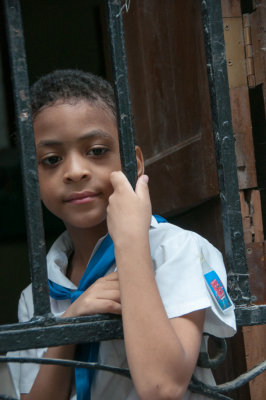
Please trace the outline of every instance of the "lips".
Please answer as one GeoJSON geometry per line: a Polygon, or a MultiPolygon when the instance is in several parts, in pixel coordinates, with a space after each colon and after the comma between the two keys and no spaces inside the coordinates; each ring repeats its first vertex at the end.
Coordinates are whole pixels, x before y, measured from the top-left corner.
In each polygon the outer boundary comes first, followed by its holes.
{"type": "Polygon", "coordinates": [[[99,195],[99,193],[87,191],[83,191],[85,192],[75,192],[71,194],[64,199],[64,202],[68,203],[77,204],[82,204],[87,202],[91,202],[95,200],[99,195]]]}

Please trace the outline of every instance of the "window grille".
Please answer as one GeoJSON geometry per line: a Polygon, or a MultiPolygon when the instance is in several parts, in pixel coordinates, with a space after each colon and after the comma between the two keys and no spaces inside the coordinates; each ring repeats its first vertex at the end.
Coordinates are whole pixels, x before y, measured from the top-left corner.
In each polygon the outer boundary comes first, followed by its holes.
{"type": "MultiPolygon", "coordinates": [[[[53,316],[50,310],[46,266],[46,254],[33,134],[29,100],[29,90],[25,50],[19,0],[4,0],[5,19],[10,61],[20,151],[25,204],[34,305],[34,316],[31,321],[0,326],[0,352],[53,346],[65,344],[117,339],[123,337],[121,318],[113,315],[101,315],[61,319],[53,316]]],[[[202,12],[211,103],[213,127],[222,210],[222,217],[228,275],[229,292],[236,306],[236,314],[238,326],[262,324],[266,324],[266,305],[255,306],[251,303],[245,254],[236,169],[233,134],[228,89],[220,0],[202,0],[202,12]]],[[[112,58],[113,73],[118,112],[120,148],[122,167],[133,187],[136,180],[136,165],[132,121],[131,115],[123,29],[122,12],[128,9],[129,1],[122,3],[118,0],[106,0],[108,24],[112,58]]],[[[266,360],[262,363],[233,381],[212,387],[204,384],[192,377],[190,389],[197,393],[204,393],[208,398],[223,399],[231,399],[224,394],[243,385],[266,369],[266,360]]],[[[91,363],[84,363],[75,361],[40,359],[13,359],[1,356],[0,362],[31,362],[81,366],[88,368],[102,369],[129,376],[128,370],[91,363]]],[[[222,362],[226,354],[226,344],[224,340],[213,338],[217,343],[217,355],[211,360],[207,354],[200,354],[198,365],[212,367],[222,362]]],[[[0,400],[9,398],[0,394],[0,400]]]]}

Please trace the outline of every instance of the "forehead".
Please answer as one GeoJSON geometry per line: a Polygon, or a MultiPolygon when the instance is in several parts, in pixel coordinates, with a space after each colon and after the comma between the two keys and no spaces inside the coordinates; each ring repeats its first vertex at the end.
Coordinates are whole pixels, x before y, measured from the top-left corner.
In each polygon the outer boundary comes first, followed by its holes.
{"type": "Polygon", "coordinates": [[[53,138],[55,135],[57,138],[61,136],[63,140],[67,140],[68,136],[77,136],[89,133],[91,131],[102,131],[109,135],[116,141],[118,141],[117,123],[114,114],[105,106],[99,102],[92,104],[85,100],[79,100],[81,101],[69,102],[57,101],[57,102],[42,109],[36,116],[33,123],[34,128],[35,140],[42,139],[44,135],[53,138]]]}

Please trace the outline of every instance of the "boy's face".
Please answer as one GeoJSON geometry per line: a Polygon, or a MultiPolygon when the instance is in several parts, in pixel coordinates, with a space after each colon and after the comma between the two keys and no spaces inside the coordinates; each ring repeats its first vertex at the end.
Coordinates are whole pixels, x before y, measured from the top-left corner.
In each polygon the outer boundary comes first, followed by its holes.
{"type": "Polygon", "coordinates": [[[106,209],[109,197],[113,190],[110,181],[110,172],[122,169],[121,168],[117,127],[115,119],[111,112],[96,105],[91,105],[86,101],[79,101],[75,104],[58,102],[51,106],[43,109],[36,117],[34,121],[34,129],[41,195],[42,200],[48,209],[65,223],[67,228],[90,228],[98,225],[106,220],[106,209]]]}

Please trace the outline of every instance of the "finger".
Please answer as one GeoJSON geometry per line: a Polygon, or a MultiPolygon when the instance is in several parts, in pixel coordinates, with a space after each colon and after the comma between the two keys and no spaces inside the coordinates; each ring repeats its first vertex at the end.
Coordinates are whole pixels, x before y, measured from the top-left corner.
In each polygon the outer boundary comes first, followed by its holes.
{"type": "Polygon", "coordinates": [[[101,281],[96,285],[95,286],[95,290],[118,290],[120,289],[119,284],[119,282],[114,280],[108,280],[110,281],[104,280],[106,281],[101,281]]]}
{"type": "Polygon", "coordinates": [[[90,308],[92,309],[90,310],[86,310],[86,308],[83,312],[83,315],[104,314],[103,313],[121,314],[122,310],[121,305],[120,303],[109,299],[98,299],[93,302],[93,304],[90,308]]]}
{"type": "Polygon", "coordinates": [[[109,290],[105,290],[100,293],[98,293],[97,299],[100,300],[108,300],[114,301],[120,303],[120,292],[119,290],[111,289],[107,289],[109,290]]]}
{"type": "Polygon", "coordinates": [[[104,283],[109,284],[113,283],[119,285],[119,281],[118,274],[117,272],[114,274],[112,273],[105,276],[101,278],[99,278],[99,282],[100,282],[104,283]]]}
{"type": "Polygon", "coordinates": [[[97,294],[107,290],[115,290],[119,291],[120,290],[119,281],[117,280],[108,280],[104,278],[101,278],[98,280],[92,285],[86,289],[84,293],[86,293],[90,296],[97,297],[99,296],[97,294]]]}
{"type": "Polygon", "coordinates": [[[106,313],[121,314],[121,304],[118,302],[108,299],[98,299],[96,305],[95,303],[94,309],[95,313],[106,313]]]}
{"type": "Polygon", "coordinates": [[[103,278],[105,278],[107,280],[111,280],[109,281],[114,280],[118,280],[118,271],[116,271],[109,273],[110,274],[104,276],[103,278]]]}
{"type": "Polygon", "coordinates": [[[118,187],[119,187],[123,186],[129,188],[127,189],[133,190],[127,178],[123,172],[121,171],[115,171],[110,174],[110,180],[112,185],[115,191],[118,187]]]}
{"type": "Polygon", "coordinates": [[[149,177],[146,175],[141,175],[138,179],[136,184],[136,188],[135,191],[138,197],[144,200],[150,201],[149,190],[148,185],[149,177]]]}
{"type": "Polygon", "coordinates": [[[103,300],[103,304],[102,305],[103,307],[101,313],[110,313],[120,315],[122,314],[122,308],[120,303],[113,301],[107,300],[103,300]]]}

